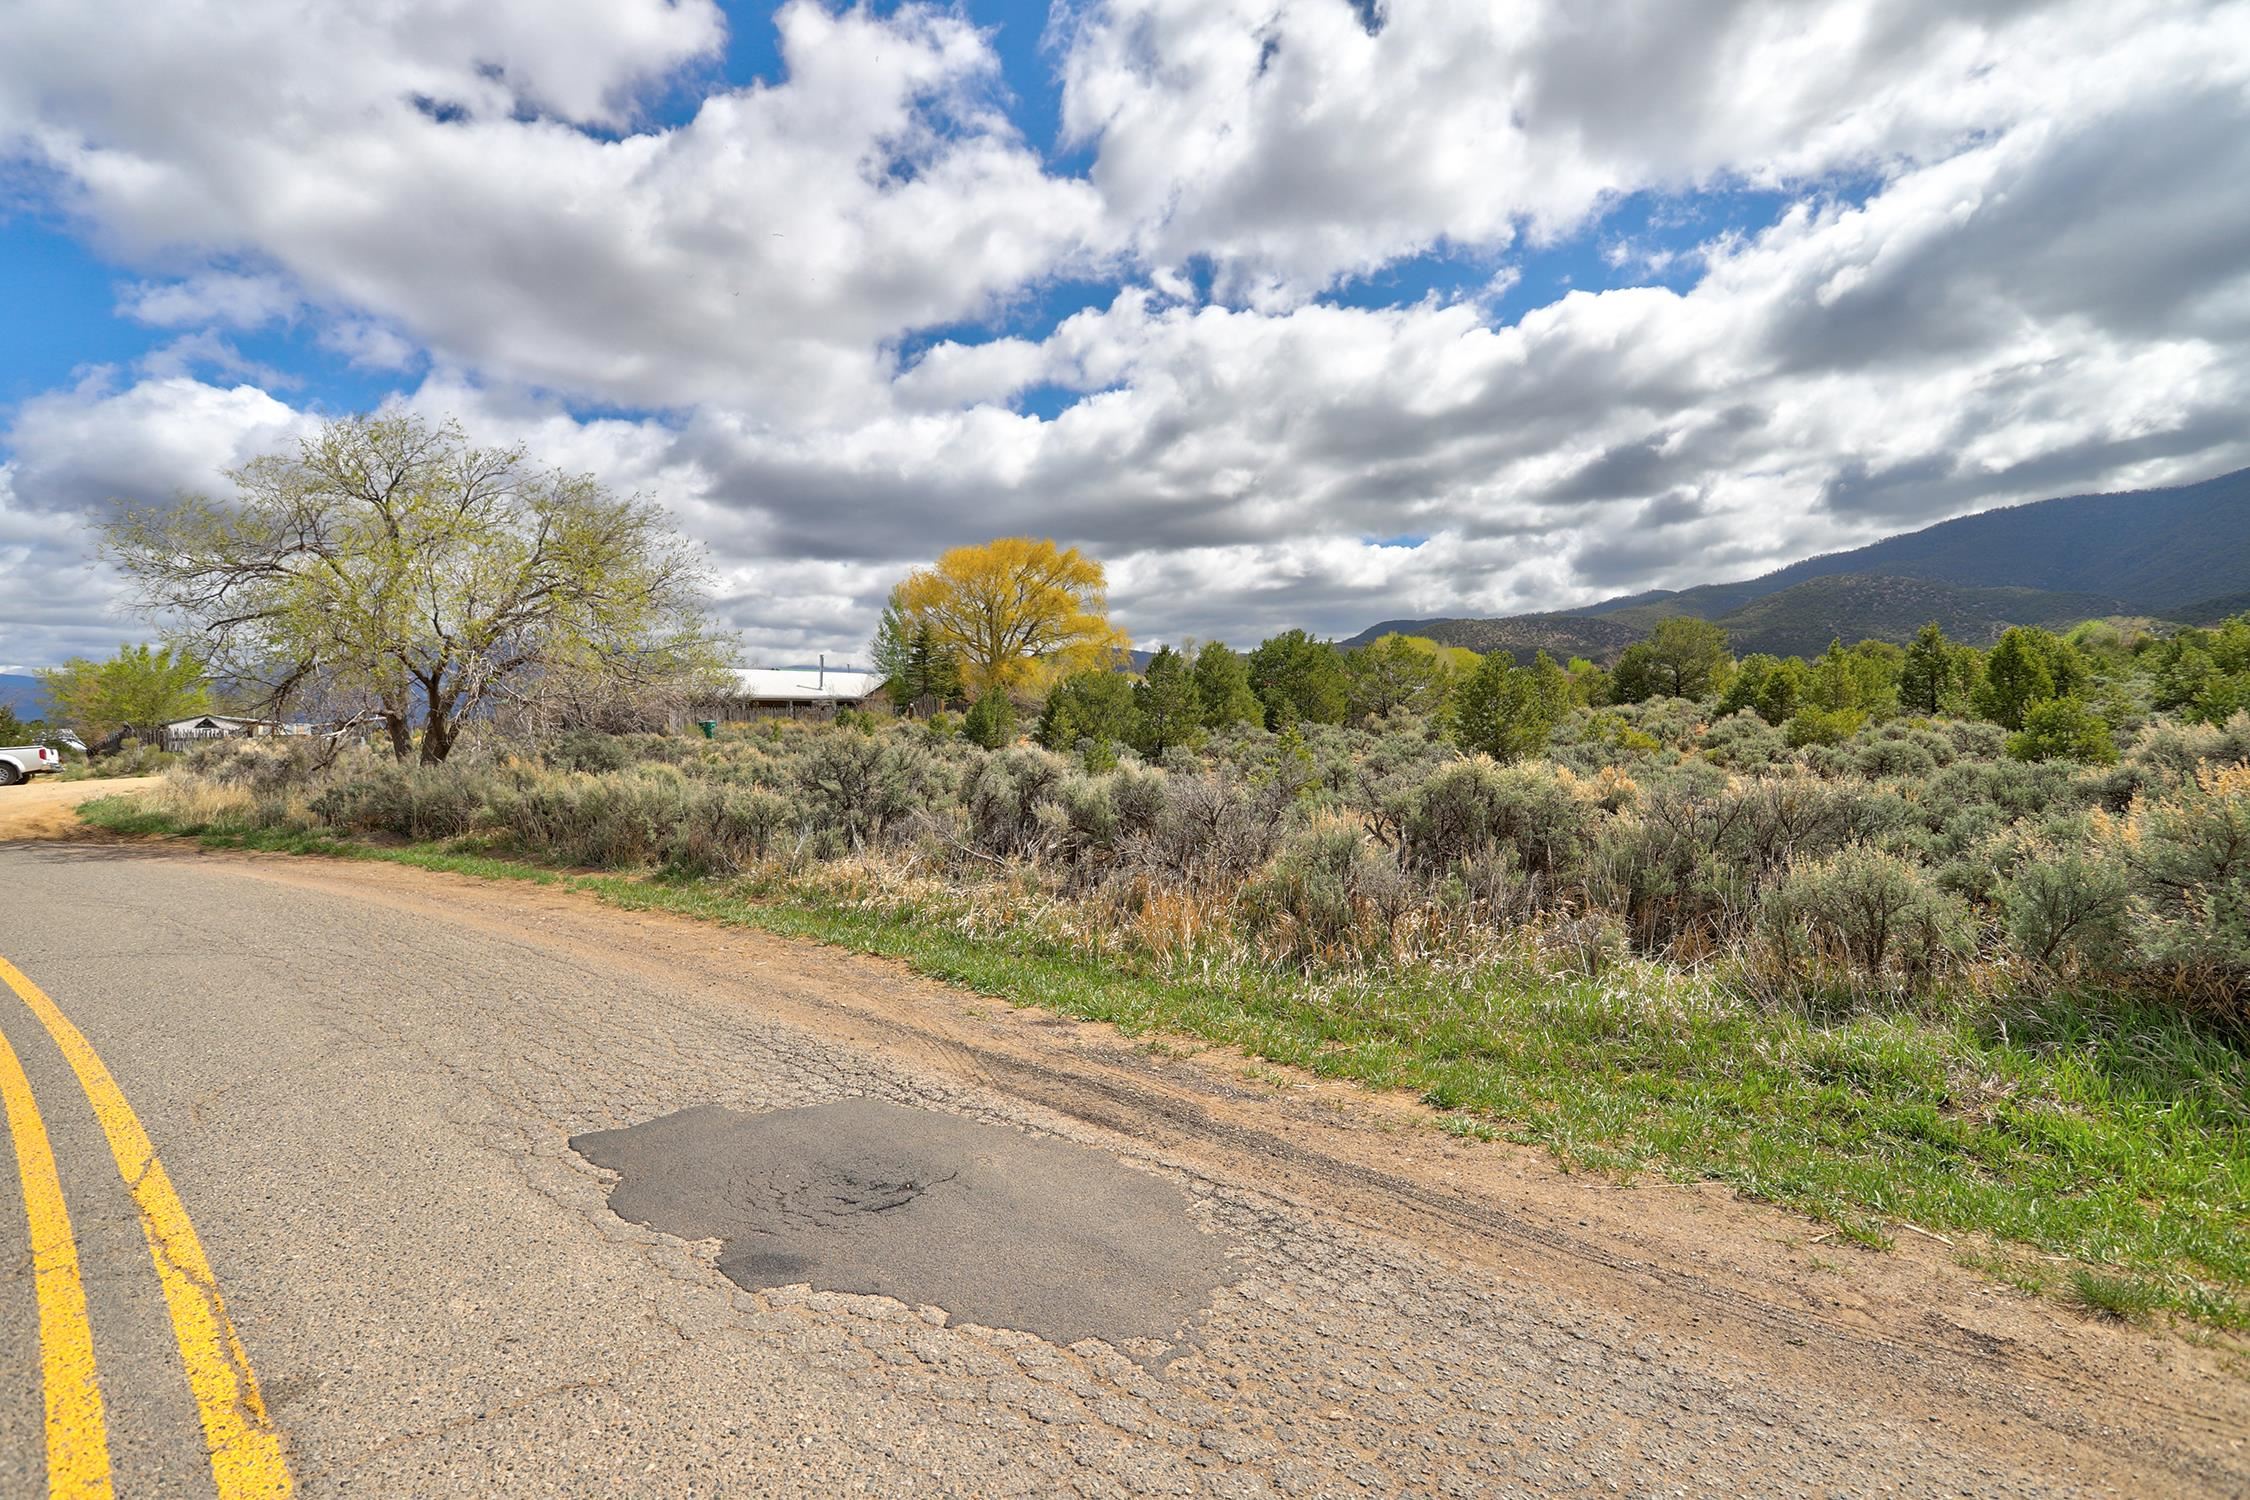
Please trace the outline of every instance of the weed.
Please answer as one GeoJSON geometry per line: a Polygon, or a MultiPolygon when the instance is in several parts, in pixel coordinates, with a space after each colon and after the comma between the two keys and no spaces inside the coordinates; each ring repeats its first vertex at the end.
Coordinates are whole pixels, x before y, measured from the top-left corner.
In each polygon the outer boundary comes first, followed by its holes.
{"type": "Polygon", "coordinates": [[[2068,1299],[2076,1305],[2092,1313],[2122,1321],[2144,1321],[2169,1301],[2162,1288],[2150,1281],[2136,1276],[2108,1274],[2086,1266],[2072,1268],[2069,1278],[2068,1299]]]}

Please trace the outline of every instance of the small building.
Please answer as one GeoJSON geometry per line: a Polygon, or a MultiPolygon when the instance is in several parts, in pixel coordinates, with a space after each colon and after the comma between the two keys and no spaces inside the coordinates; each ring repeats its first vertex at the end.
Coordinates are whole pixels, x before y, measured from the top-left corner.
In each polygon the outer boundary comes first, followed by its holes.
{"type": "Polygon", "coordinates": [[[158,747],[170,750],[205,740],[275,736],[302,736],[314,733],[313,724],[217,714],[208,714],[169,722],[157,727],[152,738],[158,747]]]}
{"type": "Polygon", "coordinates": [[[770,717],[826,718],[843,708],[860,708],[877,698],[883,680],[876,673],[849,669],[830,669],[823,662],[811,668],[752,668],[735,670],[736,692],[717,707],[718,717],[728,720],[770,717]]]}

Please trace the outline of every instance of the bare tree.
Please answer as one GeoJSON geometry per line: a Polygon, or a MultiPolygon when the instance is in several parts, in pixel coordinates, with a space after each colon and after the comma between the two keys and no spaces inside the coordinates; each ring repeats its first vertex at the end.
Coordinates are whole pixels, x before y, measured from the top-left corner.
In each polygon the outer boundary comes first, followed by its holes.
{"type": "Polygon", "coordinates": [[[444,761],[466,720],[506,708],[522,711],[551,696],[632,694],[708,682],[725,658],[703,611],[707,577],[700,550],[676,533],[653,501],[617,497],[590,477],[532,466],[522,448],[474,448],[457,426],[396,415],[339,419],[289,453],[262,457],[228,475],[237,491],[230,503],[192,495],[164,508],[129,510],[105,529],[109,552],[138,586],[141,607],[171,622],[215,675],[249,687],[273,710],[304,692],[368,703],[401,760],[418,751],[424,764],[444,761]]]}

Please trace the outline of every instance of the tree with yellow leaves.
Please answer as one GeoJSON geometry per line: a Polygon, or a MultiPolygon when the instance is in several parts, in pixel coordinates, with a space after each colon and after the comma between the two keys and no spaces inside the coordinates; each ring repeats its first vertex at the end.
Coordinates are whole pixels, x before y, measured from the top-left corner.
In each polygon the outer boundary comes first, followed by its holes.
{"type": "Polygon", "coordinates": [[[1130,646],[1128,637],[1108,621],[1105,573],[1100,563],[1046,539],[1012,537],[948,550],[933,566],[911,573],[894,594],[894,607],[917,626],[927,625],[938,641],[958,654],[969,696],[977,697],[993,690],[1025,694],[1055,674],[1110,666],[1130,646]]]}

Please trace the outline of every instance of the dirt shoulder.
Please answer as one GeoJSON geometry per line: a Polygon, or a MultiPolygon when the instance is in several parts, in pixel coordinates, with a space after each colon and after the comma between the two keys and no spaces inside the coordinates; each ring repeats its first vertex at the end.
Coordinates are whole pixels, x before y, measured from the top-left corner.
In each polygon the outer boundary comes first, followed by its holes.
{"type": "Polygon", "coordinates": [[[1873,1398],[1903,1422],[1928,1421],[1996,1454],[2037,1454],[2138,1493],[2226,1489],[2250,1478],[2250,1364],[2239,1344],[2096,1320],[2014,1292],[1959,1263],[1973,1247],[1906,1235],[1892,1252],[1841,1243],[1815,1224],[1708,1184],[1620,1183],[1562,1172],[1543,1150],[1447,1137],[1417,1101],[1305,1076],[1187,1039],[1148,1040],[941,986],[886,961],[659,913],[622,912],[577,893],[379,865],[242,854],[189,854],[151,845],[150,857],[223,859],[257,880],[347,895],[414,920],[446,920],[606,968],[639,967],[653,983],[721,994],[773,1020],[1124,1135],[1206,1172],[1402,1241],[1489,1279],[1496,1297],[1525,1282],[1576,1296],[1739,1361],[1779,1389],[1873,1398]]]}
{"type": "Polygon", "coordinates": [[[74,811],[82,803],[97,798],[146,790],[161,784],[162,778],[153,776],[59,782],[45,776],[14,787],[0,788],[0,841],[58,839],[84,836],[89,833],[74,811]]]}

